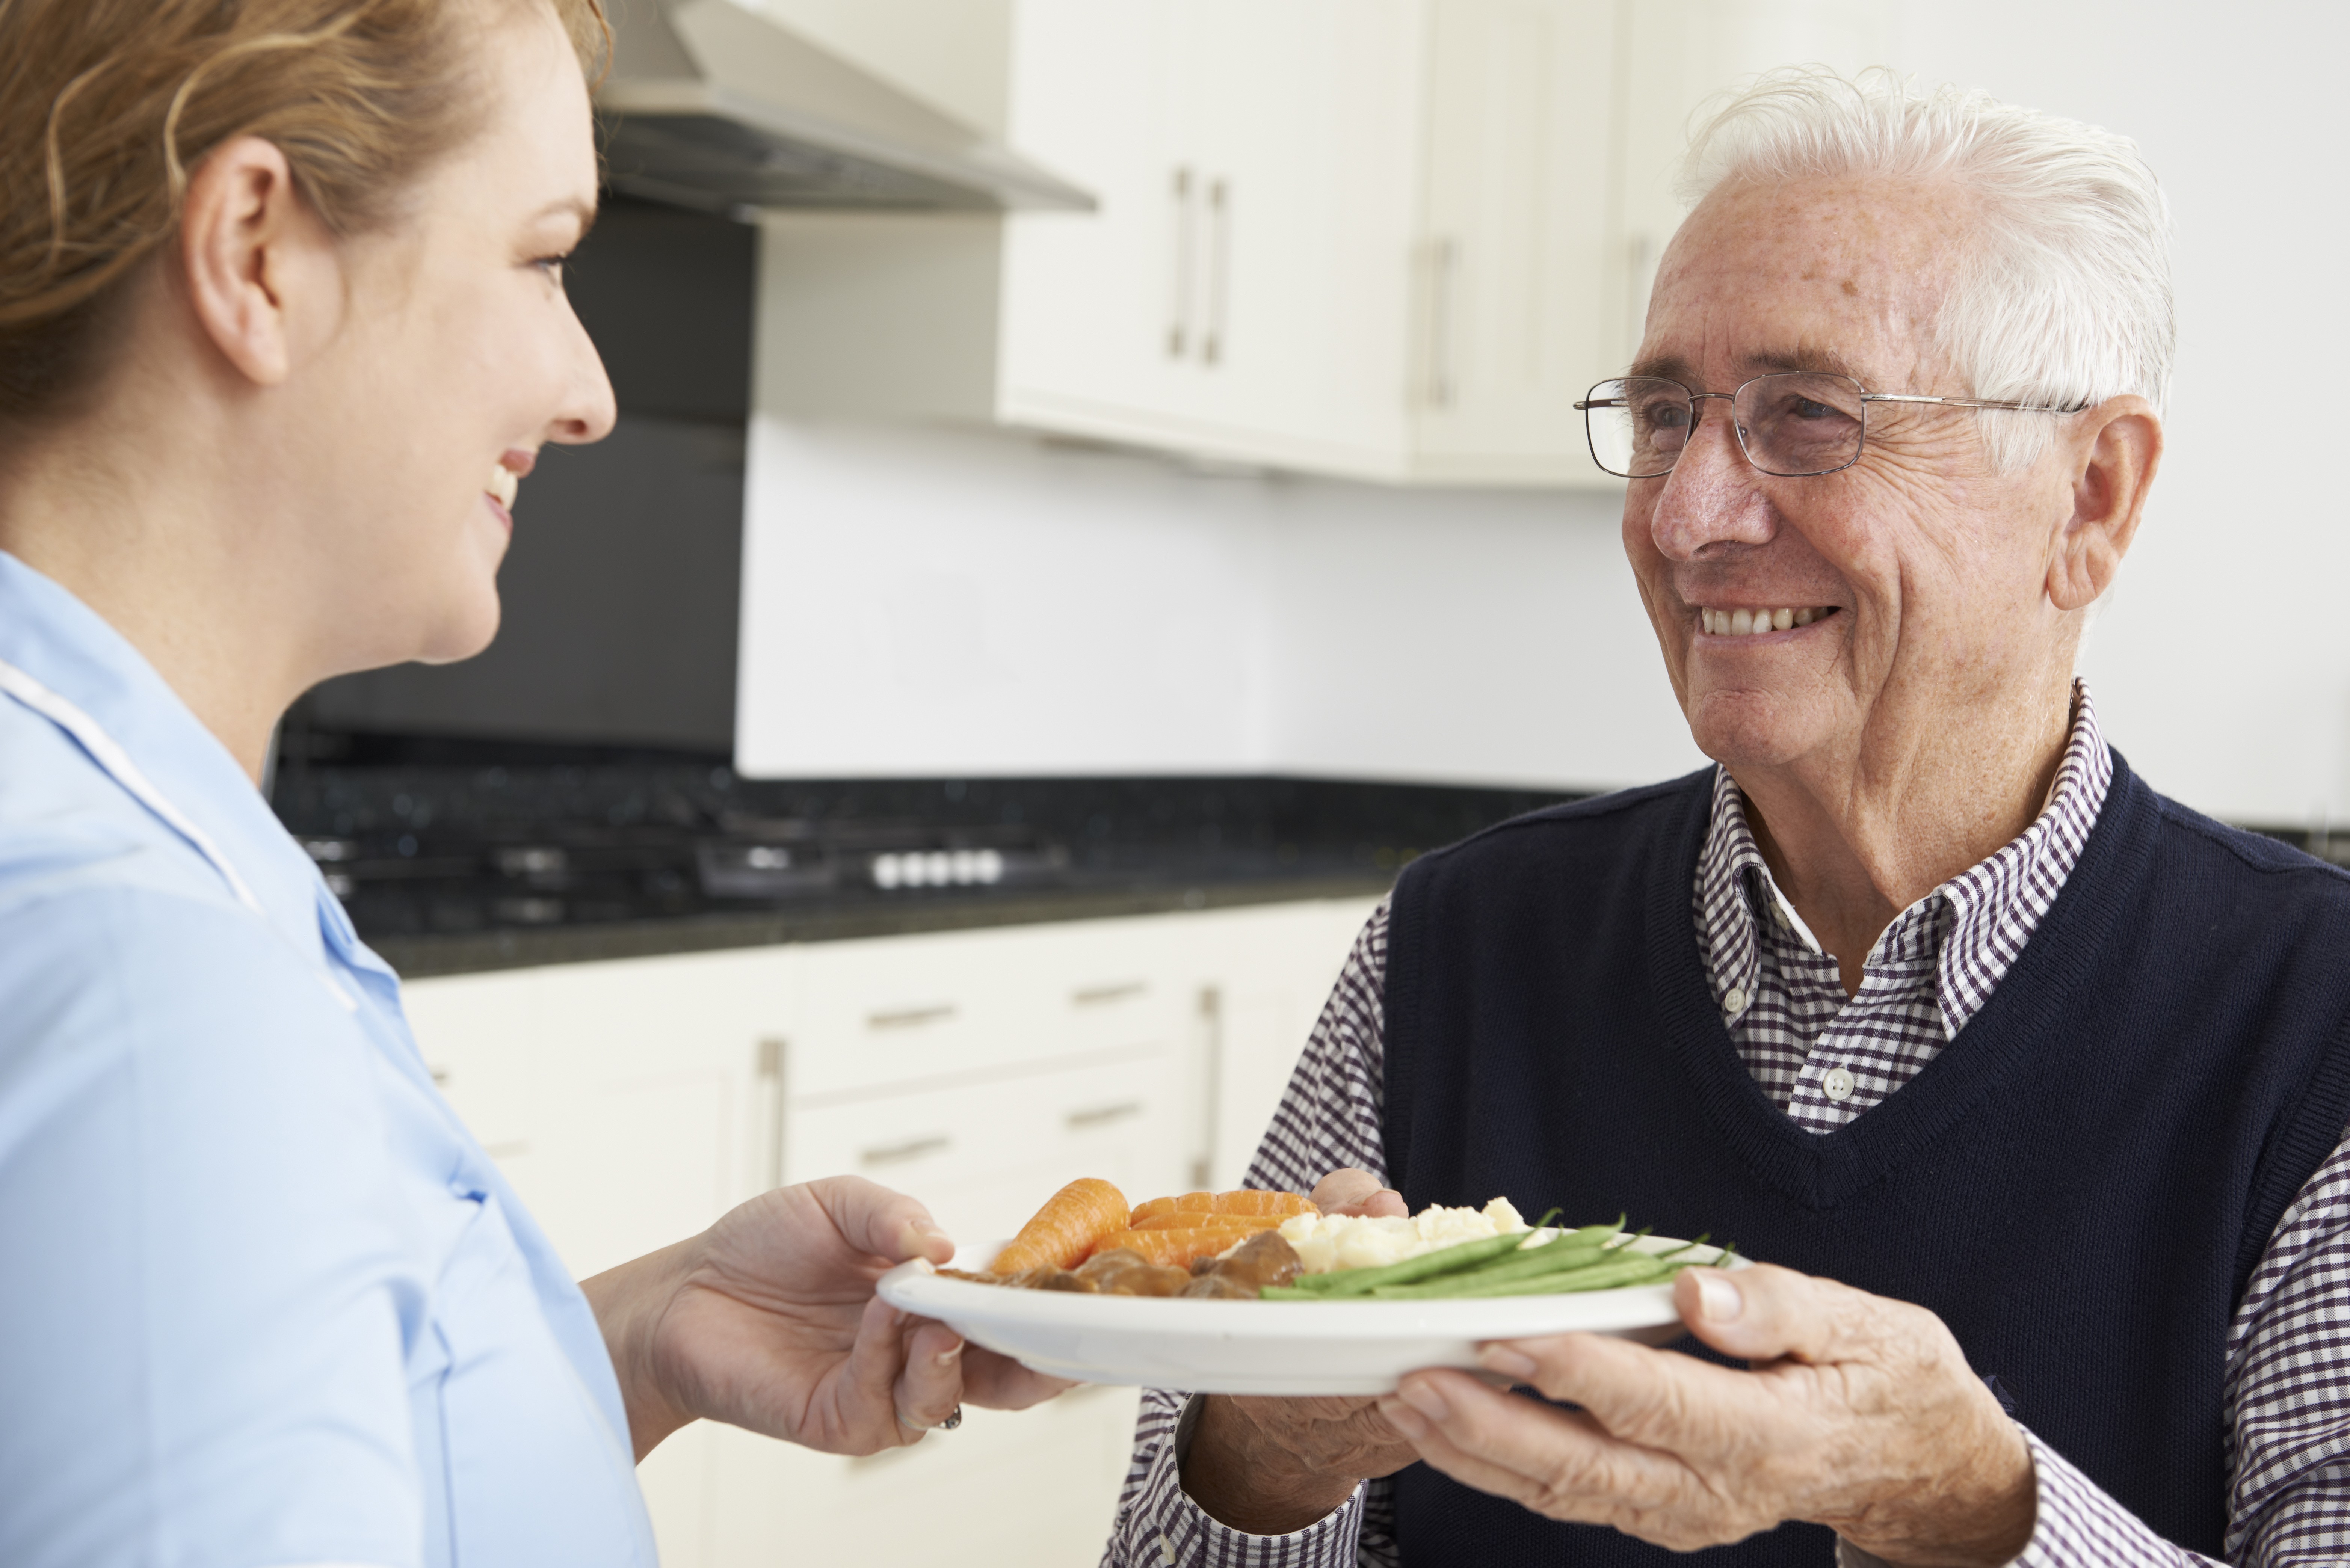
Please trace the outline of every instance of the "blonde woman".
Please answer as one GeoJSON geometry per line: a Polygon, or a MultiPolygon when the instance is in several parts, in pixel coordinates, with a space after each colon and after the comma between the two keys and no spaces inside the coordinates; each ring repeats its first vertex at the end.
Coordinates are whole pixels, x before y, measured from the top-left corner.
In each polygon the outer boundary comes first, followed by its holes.
{"type": "Polygon", "coordinates": [[[402,1021],[397,980],[364,946],[255,788],[271,724],[295,696],[327,676],[402,660],[463,659],[491,639],[515,493],[544,443],[597,441],[615,418],[609,383],[562,293],[562,262],[593,218],[598,183],[586,81],[608,36],[596,0],[5,0],[0,8],[0,1561],[9,1564],[650,1563],[655,1552],[631,1466],[672,1429],[705,1416],[840,1452],[910,1443],[968,1401],[1019,1406],[1055,1387],[875,1302],[870,1284],[890,1262],[950,1248],[915,1201],[851,1179],[770,1193],[674,1247],[576,1286],[492,1164],[436,1095],[402,1021]]]}

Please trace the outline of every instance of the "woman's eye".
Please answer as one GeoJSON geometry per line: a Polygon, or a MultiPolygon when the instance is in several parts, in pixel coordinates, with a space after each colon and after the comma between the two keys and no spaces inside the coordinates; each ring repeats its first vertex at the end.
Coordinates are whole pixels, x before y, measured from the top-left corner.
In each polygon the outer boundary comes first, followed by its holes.
{"type": "Polygon", "coordinates": [[[546,272],[558,287],[563,284],[563,270],[567,259],[567,254],[536,258],[532,265],[546,272]]]}

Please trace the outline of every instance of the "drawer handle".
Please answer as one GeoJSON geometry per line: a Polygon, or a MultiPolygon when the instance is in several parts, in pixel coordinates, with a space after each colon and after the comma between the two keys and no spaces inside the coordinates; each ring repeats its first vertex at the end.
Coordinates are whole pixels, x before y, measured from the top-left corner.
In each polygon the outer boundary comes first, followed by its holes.
{"type": "Polygon", "coordinates": [[[1072,1130],[1083,1130],[1104,1126],[1143,1114],[1145,1107],[1141,1102],[1129,1101],[1116,1104],[1079,1109],[1069,1112],[1065,1118],[1066,1127],[1072,1130]]]}
{"type": "Polygon", "coordinates": [[[915,1160],[944,1150],[951,1147],[951,1137],[942,1135],[934,1135],[865,1150],[859,1156],[860,1163],[867,1166],[878,1166],[915,1160]]]}
{"type": "Polygon", "coordinates": [[[876,1030],[913,1027],[946,1021],[956,1015],[957,1008],[951,1004],[937,1004],[879,1012],[868,1015],[868,1027],[876,1030]]]}
{"type": "Polygon", "coordinates": [[[1097,1006],[1126,1000],[1141,995],[1149,989],[1146,981],[1128,981],[1078,989],[1071,993],[1072,1005],[1079,1007],[1097,1006]]]}

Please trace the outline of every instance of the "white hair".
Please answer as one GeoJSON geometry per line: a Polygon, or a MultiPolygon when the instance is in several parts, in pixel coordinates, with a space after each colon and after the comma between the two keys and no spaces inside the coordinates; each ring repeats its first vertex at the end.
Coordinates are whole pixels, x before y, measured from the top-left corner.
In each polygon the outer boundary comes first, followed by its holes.
{"type": "MultiPolygon", "coordinates": [[[[2168,247],[2170,225],[2166,197],[2131,140],[2105,130],[2002,103],[1985,93],[1945,86],[1921,91],[1910,79],[1879,67],[1850,79],[1821,66],[1769,71],[1721,106],[1694,134],[1676,185],[1691,207],[1721,185],[1851,176],[1950,183],[1979,204],[1979,228],[1934,323],[1935,346],[1970,383],[1959,389],[1907,389],[2068,408],[2135,393],[2161,411],[2168,391],[2176,334],[2168,247]]],[[[1980,416],[1992,463],[2004,472],[2036,462],[2053,434],[2049,414],[1986,412],[1980,416]]]]}

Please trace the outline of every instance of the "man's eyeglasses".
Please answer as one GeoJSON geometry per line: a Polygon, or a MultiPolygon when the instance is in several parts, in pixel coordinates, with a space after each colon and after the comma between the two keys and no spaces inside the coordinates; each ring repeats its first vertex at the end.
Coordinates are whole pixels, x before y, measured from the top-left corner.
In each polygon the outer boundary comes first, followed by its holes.
{"type": "Polygon", "coordinates": [[[1748,462],[1764,473],[1790,478],[1831,473],[1852,466],[1862,453],[1870,404],[1897,403],[2065,414],[2079,412],[2086,404],[2065,408],[2013,401],[1866,392],[1856,380],[1832,373],[1801,372],[1765,375],[1748,380],[1731,393],[1693,392],[1674,380],[1648,376],[1604,380],[1573,406],[1585,413],[1590,451],[1600,468],[1627,478],[1658,478],[1670,472],[1699,424],[1699,403],[1708,399],[1730,401],[1735,436],[1748,462]]]}

